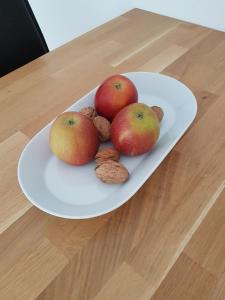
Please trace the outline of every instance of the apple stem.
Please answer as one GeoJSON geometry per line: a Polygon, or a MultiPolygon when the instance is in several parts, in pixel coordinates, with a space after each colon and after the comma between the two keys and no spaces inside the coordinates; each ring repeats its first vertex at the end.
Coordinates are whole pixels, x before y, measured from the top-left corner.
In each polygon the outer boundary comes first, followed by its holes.
{"type": "Polygon", "coordinates": [[[115,83],[114,84],[115,88],[119,90],[119,89],[123,88],[122,87],[121,83],[117,82],[115,83]]]}
{"type": "Polygon", "coordinates": [[[76,122],[72,119],[68,119],[70,120],[67,120],[66,119],[65,124],[69,126],[73,126],[75,123],[76,122]]]}
{"type": "Polygon", "coordinates": [[[139,119],[143,119],[143,113],[137,113],[137,118],[139,119]]]}

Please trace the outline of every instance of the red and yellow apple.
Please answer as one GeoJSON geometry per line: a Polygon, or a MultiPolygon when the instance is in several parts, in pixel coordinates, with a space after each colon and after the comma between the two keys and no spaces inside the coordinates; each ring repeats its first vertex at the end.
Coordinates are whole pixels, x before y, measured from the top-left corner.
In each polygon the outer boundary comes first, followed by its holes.
{"type": "Polygon", "coordinates": [[[160,128],[159,121],[154,111],[148,106],[144,104],[140,103],[136,103],[125,107],[117,114],[112,123],[111,130],[111,139],[113,144],[118,151],[126,155],[133,156],[142,154],[148,152],[156,143],[160,132],[160,128]]]}
{"type": "Polygon", "coordinates": [[[135,86],[131,80],[126,77],[122,75],[113,75],[105,80],[100,86],[97,90],[95,97],[95,107],[98,114],[106,118],[111,121],[121,109],[130,104],[138,102],[138,95],[137,90],[135,86]]]}
{"type": "Polygon", "coordinates": [[[97,131],[92,121],[87,117],[77,112],[65,112],[56,118],[52,125],[50,132],[49,141],[50,147],[53,153],[60,159],[67,163],[74,165],[81,165],[86,163],[93,159],[98,149],[99,145],[99,140],[97,131]]]}

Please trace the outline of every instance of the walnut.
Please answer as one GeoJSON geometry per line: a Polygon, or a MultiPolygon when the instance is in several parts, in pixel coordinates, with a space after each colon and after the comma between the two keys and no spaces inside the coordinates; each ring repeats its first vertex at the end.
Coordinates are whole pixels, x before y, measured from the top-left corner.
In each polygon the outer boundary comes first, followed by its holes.
{"type": "Polygon", "coordinates": [[[80,113],[88,117],[93,120],[97,115],[96,111],[93,107],[89,106],[87,107],[85,107],[80,110],[80,113]]]}
{"type": "Polygon", "coordinates": [[[129,176],[128,170],[121,164],[112,160],[107,160],[107,161],[103,163],[99,166],[96,169],[96,175],[102,182],[106,183],[115,184],[122,183],[128,180],[129,176]]]}
{"type": "Polygon", "coordinates": [[[101,142],[105,142],[109,140],[110,139],[110,135],[111,125],[109,121],[105,118],[101,116],[98,116],[93,119],[93,122],[98,132],[99,138],[101,142]]]}
{"type": "Polygon", "coordinates": [[[111,147],[109,148],[105,148],[98,151],[95,157],[95,159],[97,166],[98,166],[107,161],[108,160],[119,161],[120,156],[119,152],[115,149],[111,147]]]}

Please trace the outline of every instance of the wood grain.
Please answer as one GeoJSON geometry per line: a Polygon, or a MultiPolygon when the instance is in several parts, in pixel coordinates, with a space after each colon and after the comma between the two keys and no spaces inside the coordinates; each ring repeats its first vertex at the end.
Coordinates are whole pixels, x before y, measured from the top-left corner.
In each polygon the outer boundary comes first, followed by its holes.
{"type": "Polygon", "coordinates": [[[170,300],[177,299],[191,300],[200,299],[208,300],[212,299],[213,291],[215,287],[215,280],[212,275],[203,269],[199,265],[184,254],[182,253],[174,265],[166,279],[160,287],[152,298],[153,300],[160,299],[166,299],[170,300]]]}
{"type": "Polygon", "coordinates": [[[1,297],[5,299],[32,299],[44,289],[57,275],[63,268],[67,263],[67,261],[63,255],[56,248],[52,246],[48,240],[44,239],[34,249],[30,249],[28,253],[26,253],[22,256],[20,258],[12,268],[11,268],[1,277],[0,282],[1,297]],[[20,292],[18,295],[18,290],[20,292]]]}
{"type": "Polygon", "coordinates": [[[105,299],[106,300],[111,299],[115,299],[134,300],[143,299],[143,292],[146,288],[147,286],[147,282],[137,273],[128,265],[124,262],[117,270],[110,279],[104,287],[96,296],[94,299],[97,300],[105,299]],[[120,284],[122,280],[123,284],[120,284]]]}
{"type": "Polygon", "coordinates": [[[127,13],[87,33],[0,79],[0,289],[0,299],[77,300],[97,300],[198,299],[221,300],[225,299],[225,130],[225,33],[136,9],[127,13]],[[196,96],[198,104],[198,112],[194,122],[188,131],[141,189],[123,206],[107,215],[89,220],[64,220],[45,214],[31,205],[19,189],[16,172],[19,155],[30,138],[58,114],[107,77],[112,74],[136,70],[161,72],[180,80],[190,87],[196,96]]]}
{"type": "Polygon", "coordinates": [[[17,166],[18,160],[22,150],[27,142],[28,142],[28,138],[19,131],[1,143],[0,144],[0,179],[1,177],[0,186],[0,195],[1,193],[0,202],[1,207],[0,212],[0,234],[5,230],[19,218],[25,214],[26,212],[32,205],[29,201],[24,198],[21,191],[17,181],[17,166]]]}

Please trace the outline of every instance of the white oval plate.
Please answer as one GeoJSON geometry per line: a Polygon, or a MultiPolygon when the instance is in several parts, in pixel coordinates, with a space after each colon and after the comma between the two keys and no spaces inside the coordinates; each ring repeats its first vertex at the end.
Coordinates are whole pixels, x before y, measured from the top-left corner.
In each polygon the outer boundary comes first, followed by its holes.
{"type": "MultiPolygon", "coordinates": [[[[136,157],[129,157],[121,156],[121,162],[129,169],[130,177],[125,184],[109,185],[105,184],[96,178],[95,173],[95,162],[79,167],[71,166],[60,161],[52,154],[49,148],[48,139],[51,122],[32,138],[32,139],[26,146],[21,155],[18,166],[18,178],[22,191],[33,204],[42,210],[56,216],[73,219],[80,219],[89,218],[105,214],[117,208],[126,202],[145,182],[171,150],[187,129],[194,119],[197,111],[197,105],[195,97],[189,89],[182,83],[174,79],[164,75],[145,72],[134,72],[124,74],[134,82],[138,90],[139,98],[139,102],[145,103],[151,106],[156,105],[162,107],[164,111],[164,116],[161,126],[161,130],[160,137],[154,149],[149,153],[136,157]]],[[[97,87],[67,109],[73,111],[79,111],[83,106],[94,105],[94,97],[97,87]]],[[[105,147],[110,144],[102,146],[105,147]]]]}

